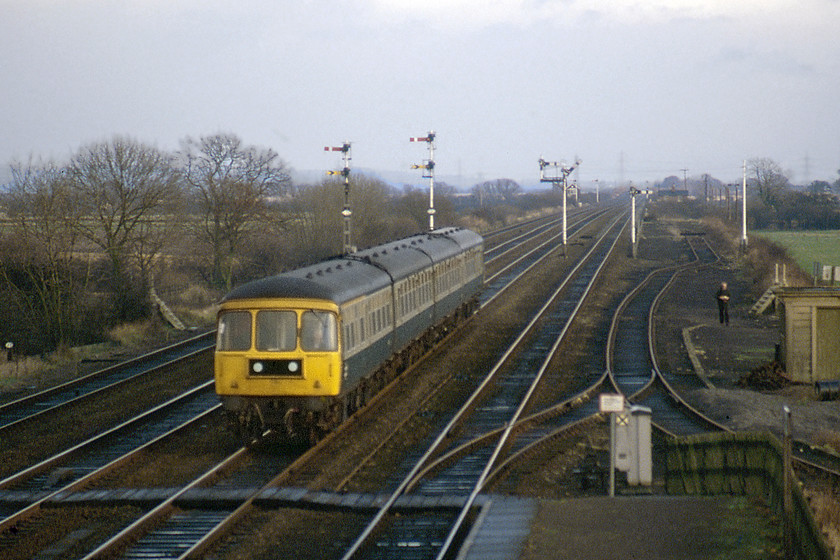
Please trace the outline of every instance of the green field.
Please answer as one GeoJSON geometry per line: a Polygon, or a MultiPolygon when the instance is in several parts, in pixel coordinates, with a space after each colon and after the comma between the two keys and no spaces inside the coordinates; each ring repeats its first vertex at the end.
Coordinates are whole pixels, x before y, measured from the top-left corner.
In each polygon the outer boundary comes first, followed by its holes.
{"type": "Polygon", "coordinates": [[[786,231],[760,231],[753,231],[752,235],[764,238],[788,249],[803,271],[809,273],[813,271],[814,262],[819,262],[825,265],[840,266],[840,230],[786,231]]]}

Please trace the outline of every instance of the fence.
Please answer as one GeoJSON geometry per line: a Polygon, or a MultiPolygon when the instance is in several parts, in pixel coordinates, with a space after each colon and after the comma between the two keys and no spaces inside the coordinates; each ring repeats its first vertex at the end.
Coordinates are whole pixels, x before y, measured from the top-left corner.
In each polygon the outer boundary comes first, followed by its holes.
{"type": "Polygon", "coordinates": [[[815,261],[813,266],[814,268],[813,273],[814,285],[835,286],[837,282],[840,282],[840,266],[825,265],[815,261]]]}
{"type": "MultiPolygon", "coordinates": [[[[669,494],[731,494],[756,496],[765,500],[780,518],[784,520],[784,465],[782,444],[771,434],[734,433],[693,435],[667,442],[667,466],[665,482],[669,494]]],[[[809,506],[798,484],[793,483],[792,490],[790,529],[794,557],[811,560],[818,559],[832,560],[832,556],[815,522],[809,506]]]]}

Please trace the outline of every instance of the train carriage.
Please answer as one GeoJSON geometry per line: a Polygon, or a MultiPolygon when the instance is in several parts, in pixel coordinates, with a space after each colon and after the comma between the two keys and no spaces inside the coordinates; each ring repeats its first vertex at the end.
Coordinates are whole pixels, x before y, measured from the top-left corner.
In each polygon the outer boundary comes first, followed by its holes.
{"type": "Polygon", "coordinates": [[[457,318],[470,313],[483,280],[483,239],[471,231],[458,228],[446,228],[397,241],[240,286],[225,296],[220,305],[215,364],[216,388],[230,421],[247,442],[259,437],[265,430],[272,429],[313,439],[335,427],[405,366],[407,358],[425,350],[435,336],[457,318]]]}

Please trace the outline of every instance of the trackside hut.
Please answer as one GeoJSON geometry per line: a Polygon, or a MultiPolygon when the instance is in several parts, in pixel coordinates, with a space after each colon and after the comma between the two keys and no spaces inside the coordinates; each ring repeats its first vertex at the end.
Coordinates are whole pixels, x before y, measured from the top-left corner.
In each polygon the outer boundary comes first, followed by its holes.
{"type": "Polygon", "coordinates": [[[778,290],[776,294],[780,319],[781,336],[780,357],[789,378],[794,381],[808,383],[840,379],[840,288],[824,287],[813,287],[797,288],[785,287],[778,290]]]}

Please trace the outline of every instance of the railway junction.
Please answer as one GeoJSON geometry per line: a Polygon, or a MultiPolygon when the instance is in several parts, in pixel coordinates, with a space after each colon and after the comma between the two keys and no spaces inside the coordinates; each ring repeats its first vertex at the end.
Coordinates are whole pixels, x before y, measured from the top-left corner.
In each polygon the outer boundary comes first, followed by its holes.
{"type": "MultiPolygon", "coordinates": [[[[556,220],[518,226],[485,240],[486,283],[480,310],[341,427],[310,450],[295,449],[269,439],[255,449],[241,448],[223,431],[220,412],[205,400],[208,357],[199,351],[175,373],[155,373],[158,384],[196,371],[196,395],[174,435],[137,427],[127,429],[148,439],[119,450],[121,457],[92,459],[84,450],[86,433],[47,443],[49,428],[97,414],[99,427],[78,427],[93,436],[122,421],[105,418],[100,405],[118,397],[98,396],[99,405],[62,414],[59,409],[86,405],[61,405],[38,421],[21,412],[15,432],[0,427],[4,443],[23,457],[0,471],[0,553],[9,558],[436,558],[725,558],[783,558],[785,539],[774,505],[742,494],[674,495],[665,434],[653,434],[653,484],[635,488],[619,477],[616,498],[606,497],[605,468],[610,430],[597,408],[598,394],[618,392],[652,410],[652,420],[674,435],[688,435],[729,429],[768,431],[782,436],[782,407],[792,408],[794,440],[812,443],[838,422],[837,402],[815,402],[811,387],[795,386],[771,392],[739,387],[741,375],[772,360],[779,327],[773,315],[751,316],[747,312],[754,299],[752,280],[714,238],[697,222],[648,212],[632,259],[626,212],[610,209],[573,214],[568,245],[560,251],[556,220]],[[729,281],[733,297],[730,326],[718,325],[713,293],[721,281],[729,281]],[[685,405],[693,405],[706,419],[683,413],[685,405]]],[[[805,489],[829,495],[838,484],[831,470],[815,475],[796,468],[805,489]]],[[[152,385],[128,390],[131,396],[156,392],[152,385]]],[[[166,399],[177,400],[185,390],[176,387],[166,399]]]]}

